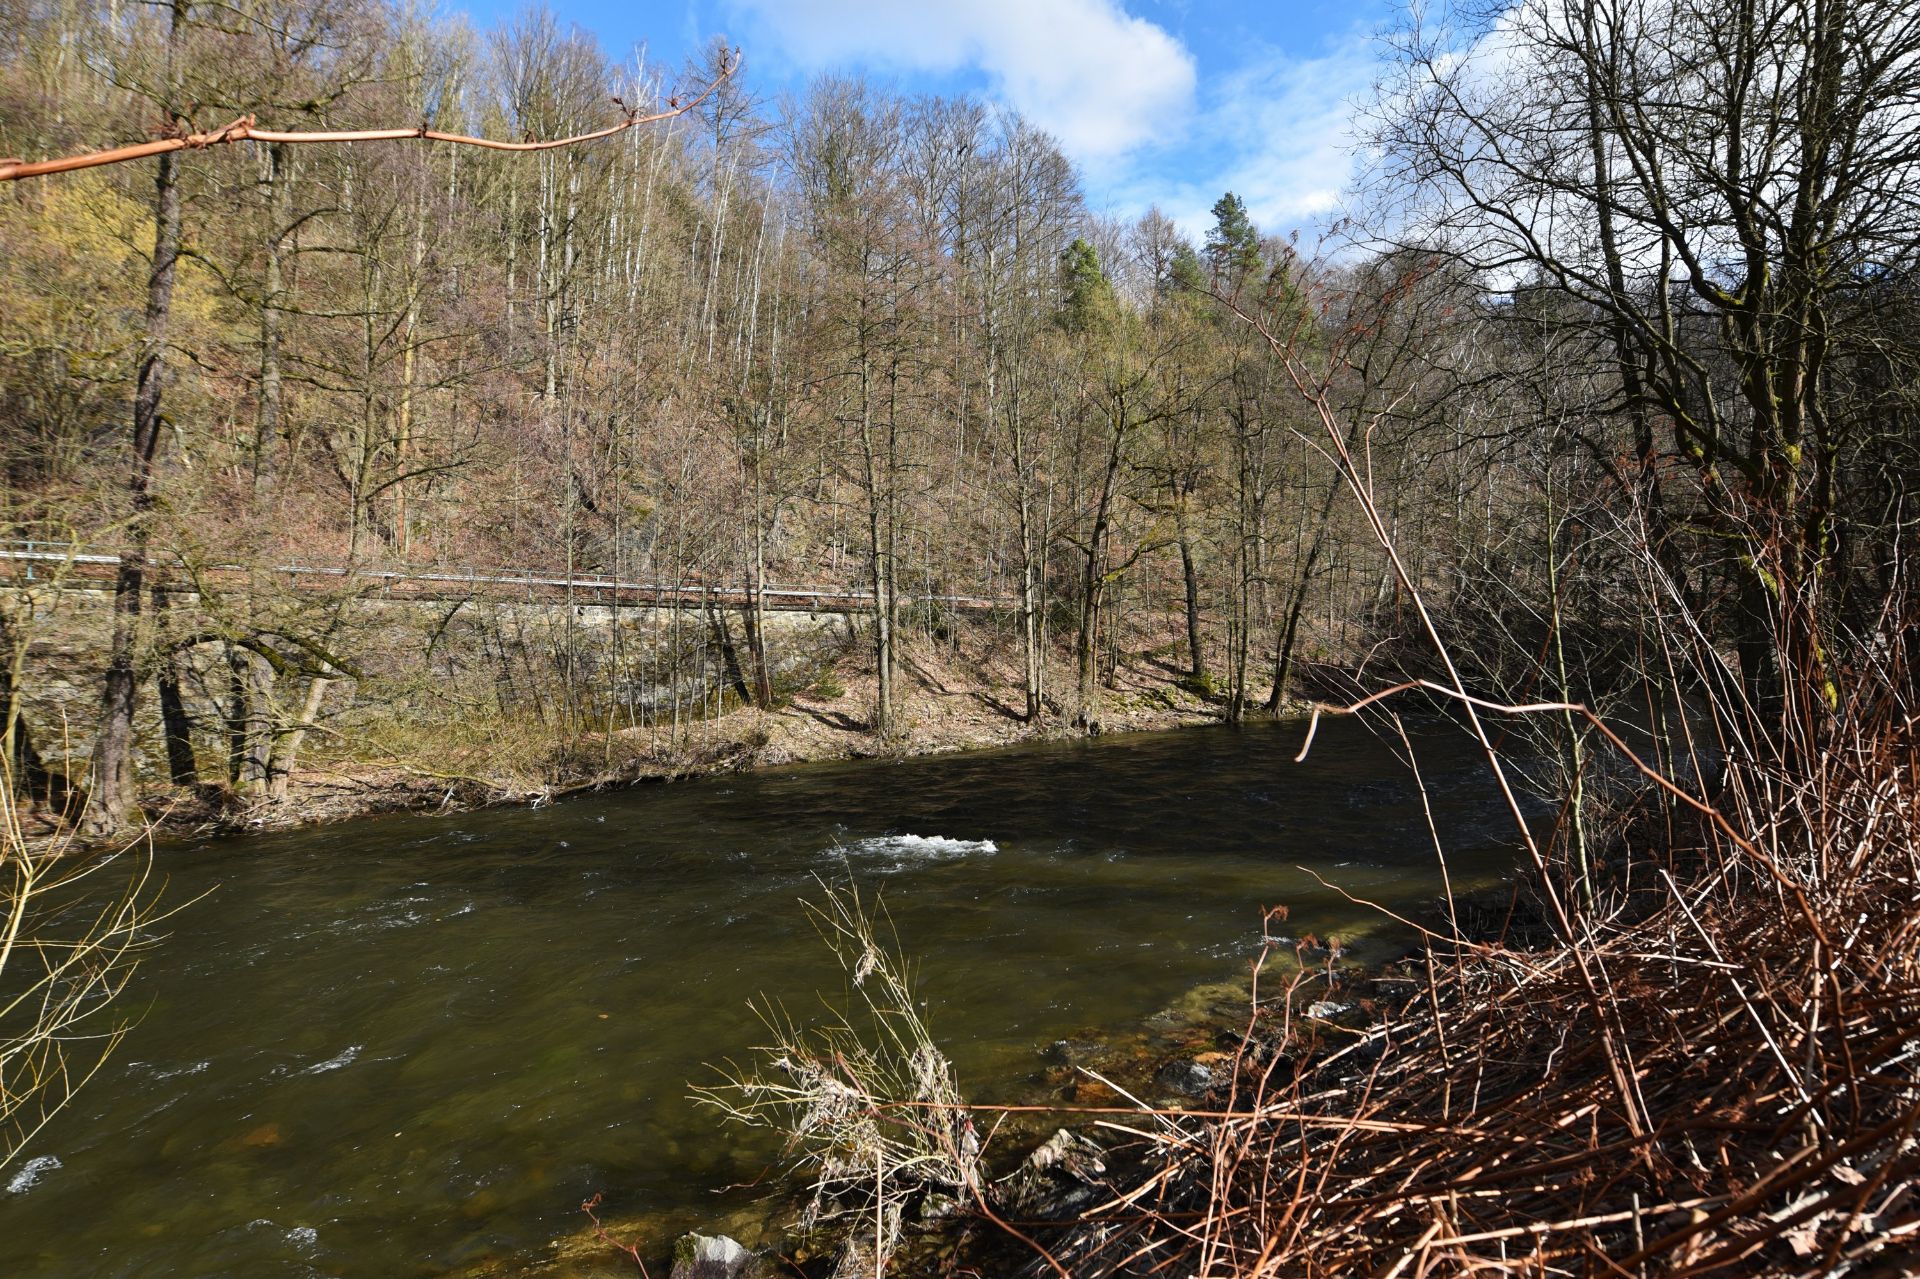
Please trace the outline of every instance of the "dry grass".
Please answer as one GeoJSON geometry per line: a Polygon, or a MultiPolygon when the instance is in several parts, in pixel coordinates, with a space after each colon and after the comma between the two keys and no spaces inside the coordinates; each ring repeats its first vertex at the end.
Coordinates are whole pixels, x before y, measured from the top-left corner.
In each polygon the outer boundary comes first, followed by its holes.
{"type": "Polygon", "coordinates": [[[801,1229],[826,1232],[842,1248],[837,1274],[881,1274],[899,1242],[910,1202],[938,1193],[956,1197],[978,1192],[981,1149],[948,1059],[941,1053],[920,1013],[910,970],[880,904],[863,900],[856,886],[821,885],[821,901],[804,906],[846,974],[847,988],[840,1000],[827,1003],[827,1021],[804,1028],[776,1004],[758,1008],[770,1038],[749,1066],[728,1065],[723,1083],[695,1094],[733,1122],[786,1134],[786,1156],[809,1182],[801,1229]]]}

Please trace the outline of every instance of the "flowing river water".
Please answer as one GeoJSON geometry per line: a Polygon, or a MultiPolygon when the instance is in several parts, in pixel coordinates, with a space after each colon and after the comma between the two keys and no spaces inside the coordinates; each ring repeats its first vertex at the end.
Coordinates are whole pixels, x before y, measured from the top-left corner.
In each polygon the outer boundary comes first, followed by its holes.
{"type": "MultiPolygon", "coordinates": [[[[918,960],[929,1022],[976,1100],[1009,1096],[1052,1040],[1136,1023],[1196,985],[1231,978],[1257,949],[1263,906],[1287,903],[1291,930],[1356,934],[1361,958],[1394,944],[1375,913],[1351,904],[1297,867],[1389,907],[1431,902],[1441,880],[1411,772],[1358,722],[1323,723],[1309,760],[1294,764],[1304,724],[1185,730],[922,759],[804,766],[449,817],[394,816],[293,833],[161,847],[167,901],[184,904],[124,997],[138,1023],[105,1067],[0,1180],[0,1276],[426,1275],[530,1255],[581,1224],[579,1202],[604,1191],[611,1211],[698,1222],[723,1211],[713,1188],[756,1177],[768,1153],[687,1100],[688,1088],[765,1038],[748,1001],[764,993],[800,1018],[842,980],[797,902],[846,877],[882,895],[906,950],[918,960]]],[[[1481,761],[1454,727],[1435,722],[1413,738],[1455,882],[1488,882],[1513,865],[1512,829],[1481,761]]]]}

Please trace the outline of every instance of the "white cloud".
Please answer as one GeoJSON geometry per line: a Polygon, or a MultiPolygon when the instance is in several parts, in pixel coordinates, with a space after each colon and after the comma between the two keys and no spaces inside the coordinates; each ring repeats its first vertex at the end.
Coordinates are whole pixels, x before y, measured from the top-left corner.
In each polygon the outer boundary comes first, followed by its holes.
{"type": "Polygon", "coordinates": [[[1271,49],[1249,50],[1246,61],[1209,84],[1206,104],[1175,152],[1142,159],[1112,184],[1118,212],[1133,213],[1155,202],[1197,241],[1212,224],[1211,207],[1223,191],[1232,190],[1245,202],[1255,223],[1266,233],[1322,224],[1337,214],[1353,174],[1356,104],[1369,95],[1379,65],[1377,49],[1366,35],[1356,32],[1333,43],[1324,53],[1304,58],[1271,49]]]}
{"type": "Polygon", "coordinates": [[[1109,159],[1174,131],[1190,112],[1196,78],[1194,59],[1182,43],[1151,21],[1129,15],[1113,0],[733,0],[729,6],[773,35],[784,55],[805,68],[820,69],[856,63],[911,72],[947,73],[976,68],[988,77],[994,95],[1058,138],[1068,153],[1087,162],[1109,159]]]}

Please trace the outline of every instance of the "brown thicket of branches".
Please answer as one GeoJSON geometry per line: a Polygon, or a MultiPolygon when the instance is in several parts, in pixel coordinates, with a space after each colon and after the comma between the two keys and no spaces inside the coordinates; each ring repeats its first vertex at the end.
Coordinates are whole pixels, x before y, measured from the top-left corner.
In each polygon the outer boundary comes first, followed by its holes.
{"type": "Polygon", "coordinates": [[[1391,734],[1409,696],[1448,708],[1482,744],[1497,787],[1538,786],[1559,803],[1554,823],[1515,822],[1531,868],[1531,928],[1462,927],[1458,902],[1445,901],[1372,1026],[1338,1034],[1302,1021],[1297,982],[1260,986],[1220,1116],[1162,1120],[1105,1203],[1052,1236],[1031,1272],[1094,1275],[1888,1275],[1913,1273],[1920,1222],[1920,699],[1914,651],[1914,354],[1908,307],[1920,212],[1920,138],[1910,104],[1920,67],[1920,20],[1904,5],[1630,6],[1579,0],[1409,26],[1377,117],[1373,195],[1405,268],[1395,285],[1409,301],[1453,278],[1503,289],[1480,332],[1506,345],[1498,363],[1433,358],[1437,378],[1388,403],[1365,396],[1382,289],[1355,296],[1335,275],[1307,273],[1232,306],[1270,345],[1320,426],[1315,442],[1388,559],[1406,609],[1366,709],[1391,734]],[[1455,549],[1447,575],[1422,570],[1431,549],[1403,529],[1392,434],[1437,394],[1461,441],[1501,439],[1498,457],[1530,470],[1536,512],[1455,549]]]}

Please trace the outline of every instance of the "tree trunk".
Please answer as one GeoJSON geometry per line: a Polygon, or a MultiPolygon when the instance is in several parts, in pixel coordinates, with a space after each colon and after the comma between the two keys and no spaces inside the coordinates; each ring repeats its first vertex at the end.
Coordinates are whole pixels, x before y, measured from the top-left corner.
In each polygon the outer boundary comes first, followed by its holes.
{"type": "Polygon", "coordinates": [[[30,801],[45,802],[65,816],[76,797],[63,778],[57,778],[46,766],[35,744],[21,704],[20,678],[25,656],[25,640],[14,635],[4,612],[0,612],[0,763],[9,768],[7,784],[30,801]]]}
{"type": "MultiPolygon", "coordinates": [[[[1285,619],[1277,644],[1274,681],[1265,709],[1271,714],[1277,714],[1283,706],[1291,676],[1299,623],[1310,588],[1312,576],[1325,544],[1332,509],[1341,490],[1341,478],[1337,475],[1330,480],[1319,510],[1314,534],[1298,573],[1288,601],[1285,619]]],[[[1357,420],[1348,430],[1347,443],[1350,449],[1362,430],[1357,420]]]]}
{"type": "Polygon", "coordinates": [[[1086,547],[1079,634],[1077,641],[1077,671],[1080,701],[1076,724],[1090,733],[1099,731],[1100,721],[1095,655],[1105,582],[1102,566],[1118,479],[1124,459],[1126,428],[1124,404],[1115,404],[1109,422],[1109,448],[1092,530],[1086,547]]]}
{"type": "Polygon", "coordinates": [[[1231,612],[1232,628],[1227,719],[1232,723],[1241,723],[1245,717],[1248,699],[1247,678],[1253,621],[1253,572],[1250,547],[1244,536],[1237,554],[1237,580],[1233,605],[1231,612]]]}
{"type": "Polygon", "coordinates": [[[1298,625],[1307,597],[1313,566],[1320,544],[1320,539],[1316,538],[1290,595],[1283,626],[1278,638],[1273,686],[1265,707],[1268,712],[1277,714],[1283,707],[1291,677],[1298,625]]]}
{"type": "Polygon", "coordinates": [[[752,698],[738,655],[738,651],[726,622],[723,611],[712,603],[711,594],[706,593],[704,603],[713,639],[721,652],[723,677],[734,689],[744,704],[751,704],[752,698]]]}
{"type": "Polygon", "coordinates": [[[316,722],[325,694],[332,681],[326,677],[316,675],[310,679],[299,717],[279,743],[270,766],[271,775],[270,794],[276,800],[283,800],[288,792],[291,774],[297,764],[298,756],[310,725],[316,722]]]}
{"type": "Polygon", "coordinates": [[[863,351],[860,361],[860,427],[865,486],[867,491],[869,580],[873,596],[873,614],[877,688],[874,730],[884,735],[893,729],[893,648],[892,609],[885,523],[885,502],[874,430],[871,380],[867,357],[863,351]]]}
{"type": "Polygon", "coordinates": [[[1076,669],[1079,706],[1076,716],[1076,726],[1091,734],[1100,730],[1099,695],[1096,665],[1096,644],[1101,615],[1100,603],[1103,590],[1097,556],[1089,552],[1084,580],[1078,634],[1076,640],[1076,669]]]}
{"type": "Polygon", "coordinates": [[[253,457],[252,486],[256,516],[272,504],[278,483],[279,441],[282,431],[283,381],[282,335],[284,286],[283,245],[292,216],[290,162],[285,144],[273,144],[266,148],[264,185],[268,220],[262,301],[259,319],[261,350],[260,380],[253,457]]]}
{"type": "Polygon", "coordinates": [[[197,786],[199,779],[191,737],[191,721],[186,712],[177,667],[180,654],[169,654],[156,677],[158,700],[168,761],[170,779],[174,785],[186,787],[197,786]]]}
{"type": "Polygon", "coordinates": [[[1020,398],[1017,380],[1010,392],[1007,417],[1014,472],[1021,575],[1020,618],[1024,665],[1025,721],[1036,724],[1044,714],[1043,685],[1044,660],[1041,591],[1043,579],[1034,525],[1032,475],[1026,454],[1027,438],[1020,416],[1020,398]]]}
{"type": "MultiPolygon", "coordinates": [[[[177,786],[197,786],[199,779],[192,741],[191,721],[186,712],[182,691],[181,668],[184,659],[181,651],[169,645],[156,673],[157,693],[170,779],[177,786]]],[[[169,605],[168,598],[160,584],[151,588],[155,616],[163,616],[169,605]]]]}
{"type": "Polygon", "coordinates": [[[765,559],[767,532],[764,514],[765,488],[760,442],[756,439],[752,469],[753,507],[752,512],[751,577],[745,614],[750,659],[753,667],[754,701],[761,709],[770,709],[774,701],[765,632],[765,559]]]}
{"type": "MultiPolygon", "coordinates": [[[[137,815],[137,789],[132,752],[137,689],[136,652],[154,505],[152,492],[153,466],[162,427],[161,406],[167,342],[180,241],[181,217],[177,151],[156,158],[155,235],[133,409],[132,449],[127,484],[131,507],[127,549],[122,553],[115,581],[112,631],[102,693],[101,718],[91,760],[84,830],[95,838],[119,835],[137,815]]],[[[173,0],[169,48],[170,63],[180,40],[185,16],[185,0],[173,0]]],[[[186,126],[169,103],[168,114],[177,128],[186,126]]]]}
{"type": "Polygon", "coordinates": [[[1021,623],[1024,663],[1025,720],[1030,723],[1038,722],[1044,712],[1043,689],[1044,654],[1042,646],[1042,623],[1041,574],[1035,547],[1030,495],[1025,490],[1025,480],[1020,480],[1023,489],[1018,505],[1021,552],[1021,623]]]}
{"type": "Polygon", "coordinates": [[[1186,629],[1189,648],[1189,677],[1196,689],[1204,689],[1208,676],[1204,656],[1201,634],[1199,588],[1196,565],[1184,510],[1178,514],[1178,541],[1183,573],[1185,597],[1186,629]]]}
{"type": "Polygon", "coordinates": [[[260,796],[267,793],[271,779],[271,755],[273,743],[271,706],[274,684],[274,669],[264,657],[237,644],[228,648],[230,705],[228,721],[230,782],[241,795],[260,796]]]}

